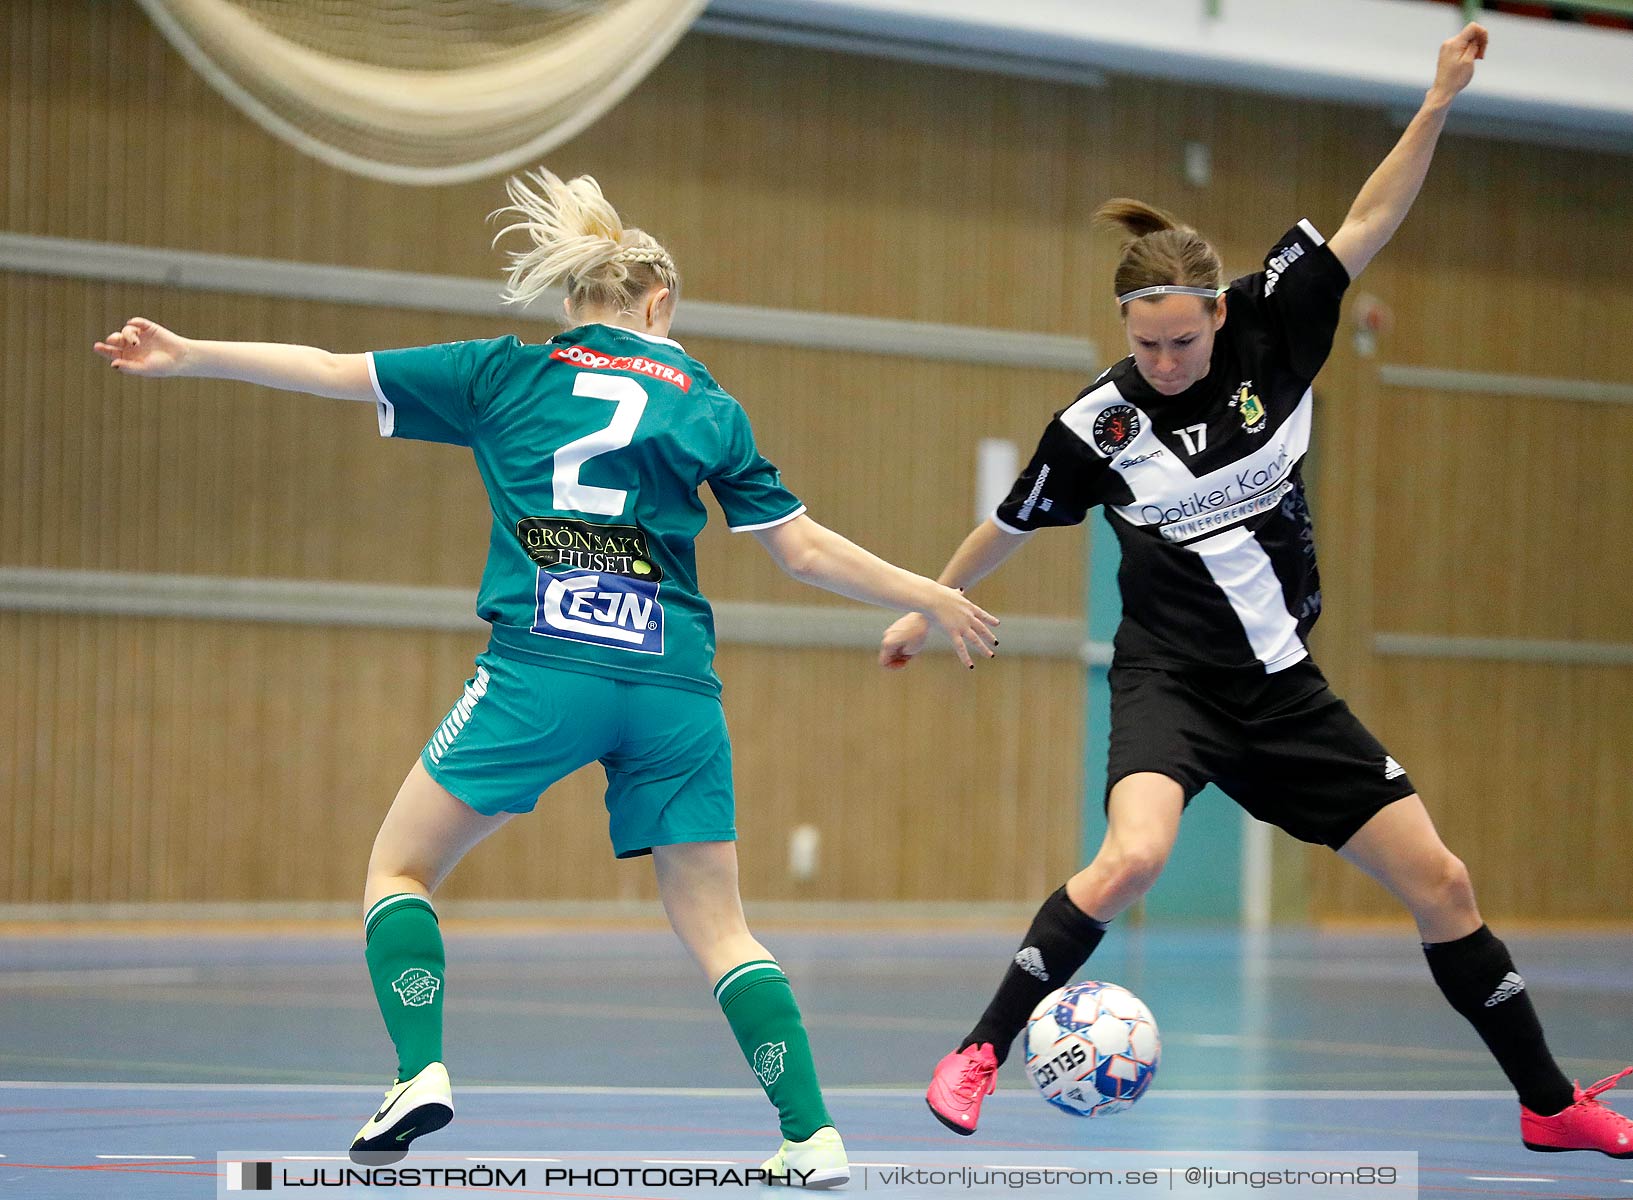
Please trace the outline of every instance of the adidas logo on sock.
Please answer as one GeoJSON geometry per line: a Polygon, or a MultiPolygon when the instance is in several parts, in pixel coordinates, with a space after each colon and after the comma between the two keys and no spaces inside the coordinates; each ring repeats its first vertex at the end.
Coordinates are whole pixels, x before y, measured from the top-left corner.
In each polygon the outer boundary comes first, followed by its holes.
{"type": "Polygon", "coordinates": [[[1386,755],[1384,767],[1384,776],[1386,780],[1393,780],[1405,774],[1405,770],[1392,756],[1386,755]]]}
{"type": "Polygon", "coordinates": [[[1485,1007],[1490,1008],[1524,991],[1526,986],[1522,977],[1516,972],[1511,971],[1504,977],[1491,997],[1484,1002],[1485,1007]]]}
{"type": "Polygon", "coordinates": [[[1020,950],[1014,957],[1014,963],[1024,971],[1043,982],[1051,982],[1041,952],[1035,947],[1027,946],[1020,950]]]}

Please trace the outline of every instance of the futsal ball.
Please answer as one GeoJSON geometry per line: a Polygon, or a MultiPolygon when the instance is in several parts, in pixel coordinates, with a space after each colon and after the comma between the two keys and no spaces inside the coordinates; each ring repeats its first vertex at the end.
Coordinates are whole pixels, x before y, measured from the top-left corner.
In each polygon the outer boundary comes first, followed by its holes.
{"type": "Polygon", "coordinates": [[[1160,1060],[1160,1035],[1152,1014],[1143,1002],[1120,986],[1103,982],[1085,982],[1052,992],[1031,1012],[1026,1031],[1026,1070],[1035,1087],[1050,1104],[1070,1114],[1083,1117],[1105,1116],[1127,1109],[1150,1087],[1160,1060]]]}

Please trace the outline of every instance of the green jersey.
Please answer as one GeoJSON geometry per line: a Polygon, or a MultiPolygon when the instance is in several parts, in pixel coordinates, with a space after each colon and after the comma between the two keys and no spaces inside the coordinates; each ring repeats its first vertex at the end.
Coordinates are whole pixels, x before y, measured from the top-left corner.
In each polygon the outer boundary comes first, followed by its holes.
{"type": "Polygon", "coordinates": [[[580,671],[717,693],[713,613],[697,587],[694,541],[708,519],[697,490],[707,481],[733,531],[764,529],[794,519],[805,507],[781,483],[778,471],[758,452],[743,408],[677,342],[599,323],[575,328],[541,345],[525,345],[513,336],[369,354],[382,435],[470,446],[488,494],[493,517],[488,558],[478,594],[477,613],[492,625],[493,652],[580,671]]]}

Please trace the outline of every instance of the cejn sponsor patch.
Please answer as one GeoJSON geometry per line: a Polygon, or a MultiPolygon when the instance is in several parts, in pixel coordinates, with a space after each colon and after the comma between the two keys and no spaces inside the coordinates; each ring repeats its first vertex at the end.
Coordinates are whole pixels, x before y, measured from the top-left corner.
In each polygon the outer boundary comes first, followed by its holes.
{"type": "Polygon", "coordinates": [[[555,349],[550,356],[553,360],[566,362],[586,369],[608,371],[627,371],[671,384],[684,392],[689,392],[692,381],[689,375],[669,365],[640,356],[621,356],[607,355],[579,344],[555,349]]]}
{"type": "Polygon", "coordinates": [[[658,599],[661,585],[654,581],[607,572],[573,569],[561,573],[542,570],[538,571],[534,634],[639,653],[663,654],[664,610],[658,599]]]}

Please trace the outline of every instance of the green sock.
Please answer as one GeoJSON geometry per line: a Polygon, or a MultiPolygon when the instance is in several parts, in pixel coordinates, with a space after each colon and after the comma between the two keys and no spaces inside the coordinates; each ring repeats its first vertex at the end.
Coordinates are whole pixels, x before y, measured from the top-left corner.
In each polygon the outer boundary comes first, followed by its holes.
{"type": "Polygon", "coordinates": [[[379,1007],[398,1054],[398,1079],[405,1082],[432,1062],[442,1060],[442,1014],[445,956],[438,921],[427,897],[405,893],[386,897],[375,904],[365,917],[365,956],[379,1007]]]}
{"type": "Polygon", "coordinates": [[[771,1102],[777,1107],[783,1136],[790,1141],[804,1141],[820,1128],[833,1124],[823,1101],[807,1035],[789,982],[775,961],[759,960],[743,963],[724,974],[713,991],[745,1056],[771,1102]]]}

